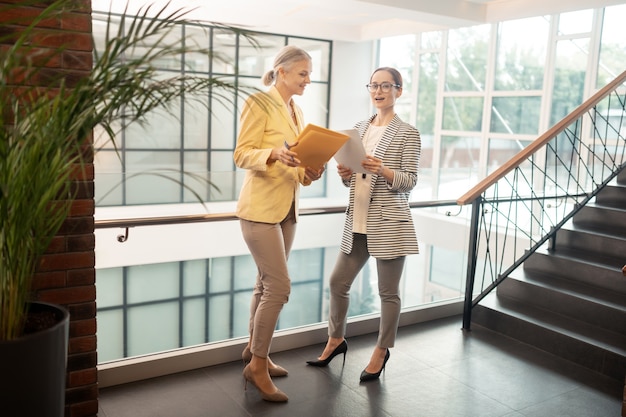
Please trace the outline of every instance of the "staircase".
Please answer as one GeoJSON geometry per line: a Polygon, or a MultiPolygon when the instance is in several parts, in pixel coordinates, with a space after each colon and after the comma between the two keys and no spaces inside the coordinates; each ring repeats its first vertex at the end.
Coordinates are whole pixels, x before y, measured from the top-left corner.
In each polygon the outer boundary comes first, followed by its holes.
{"type": "Polygon", "coordinates": [[[479,325],[509,336],[622,382],[626,374],[626,277],[622,273],[622,268],[626,263],[626,172],[622,171],[614,182],[601,191],[592,202],[583,207],[556,235],[554,250],[550,250],[548,245],[533,254],[514,272],[472,310],[472,325],[479,325]]]}

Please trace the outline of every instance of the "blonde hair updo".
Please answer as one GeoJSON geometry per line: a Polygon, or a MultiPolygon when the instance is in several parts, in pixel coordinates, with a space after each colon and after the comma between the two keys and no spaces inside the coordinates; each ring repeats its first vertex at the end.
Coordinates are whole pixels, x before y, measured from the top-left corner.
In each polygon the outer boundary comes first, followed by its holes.
{"type": "Polygon", "coordinates": [[[275,57],[273,69],[270,70],[265,73],[262,79],[264,86],[270,86],[276,81],[278,70],[281,68],[289,69],[294,63],[304,60],[311,61],[311,57],[305,50],[293,45],[287,45],[281,49],[275,57]]]}

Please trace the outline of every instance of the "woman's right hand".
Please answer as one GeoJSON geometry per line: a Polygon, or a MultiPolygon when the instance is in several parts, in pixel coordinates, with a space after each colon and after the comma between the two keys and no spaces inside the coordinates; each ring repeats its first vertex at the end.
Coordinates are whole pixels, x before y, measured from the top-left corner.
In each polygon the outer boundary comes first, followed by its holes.
{"type": "Polygon", "coordinates": [[[352,175],[353,173],[352,169],[348,167],[346,167],[338,163],[337,167],[337,171],[340,176],[344,181],[348,181],[352,175]]]}
{"type": "MultiPolygon", "coordinates": [[[[296,167],[300,165],[301,161],[297,157],[297,153],[293,152],[287,147],[281,147],[277,148],[273,148],[270,158],[275,161],[279,161],[284,164],[291,167],[296,167]]],[[[297,142],[290,146],[295,146],[297,142]]]]}

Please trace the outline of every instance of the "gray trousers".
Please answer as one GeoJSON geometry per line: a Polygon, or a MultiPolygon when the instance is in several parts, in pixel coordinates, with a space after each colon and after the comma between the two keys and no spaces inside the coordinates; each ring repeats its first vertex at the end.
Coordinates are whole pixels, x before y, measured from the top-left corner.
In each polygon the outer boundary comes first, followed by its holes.
{"type": "Polygon", "coordinates": [[[251,341],[251,351],[254,355],[264,358],[268,356],[274,331],[283,306],[288,300],[290,292],[290,279],[287,266],[287,261],[295,235],[296,224],[293,206],[288,215],[281,223],[271,224],[240,220],[243,237],[256,264],[258,272],[250,306],[250,314],[249,329],[251,341]]]}
{"type": "MultiPolygon", "coordinates": [[[[345,334],[350,297],[349,292],[352,284],[360,271],[370,257],[367,247],[366,235],[360,234],[353,234],[353,245],[351,254],[346,254],[340,251],[333,271],[330,278],[330,288],[329,337],[343,338],[345,334]]],[[[390,348],[394,346],[398,328],[401,305],[399,294],[399,285],[406,257],[402,256],[391,260],[377,259],[378,287],[381,304],[381,315],[377,345],[381,348],[390,348]]]]}

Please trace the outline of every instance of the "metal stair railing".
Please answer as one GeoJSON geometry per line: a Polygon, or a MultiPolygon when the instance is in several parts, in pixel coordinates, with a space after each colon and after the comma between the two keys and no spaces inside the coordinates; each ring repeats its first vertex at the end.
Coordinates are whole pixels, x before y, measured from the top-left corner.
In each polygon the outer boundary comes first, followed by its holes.
{"type": "Polygon", "coordinates": [[[471,217],[463,321],[463,329],[470,330],[472,309],[539,248],[554,237],[558,229],[566,223],[626,166],[626,70],[503,165],[457,200],[457,204],[462,206],[471,204],[471,217]]]}

